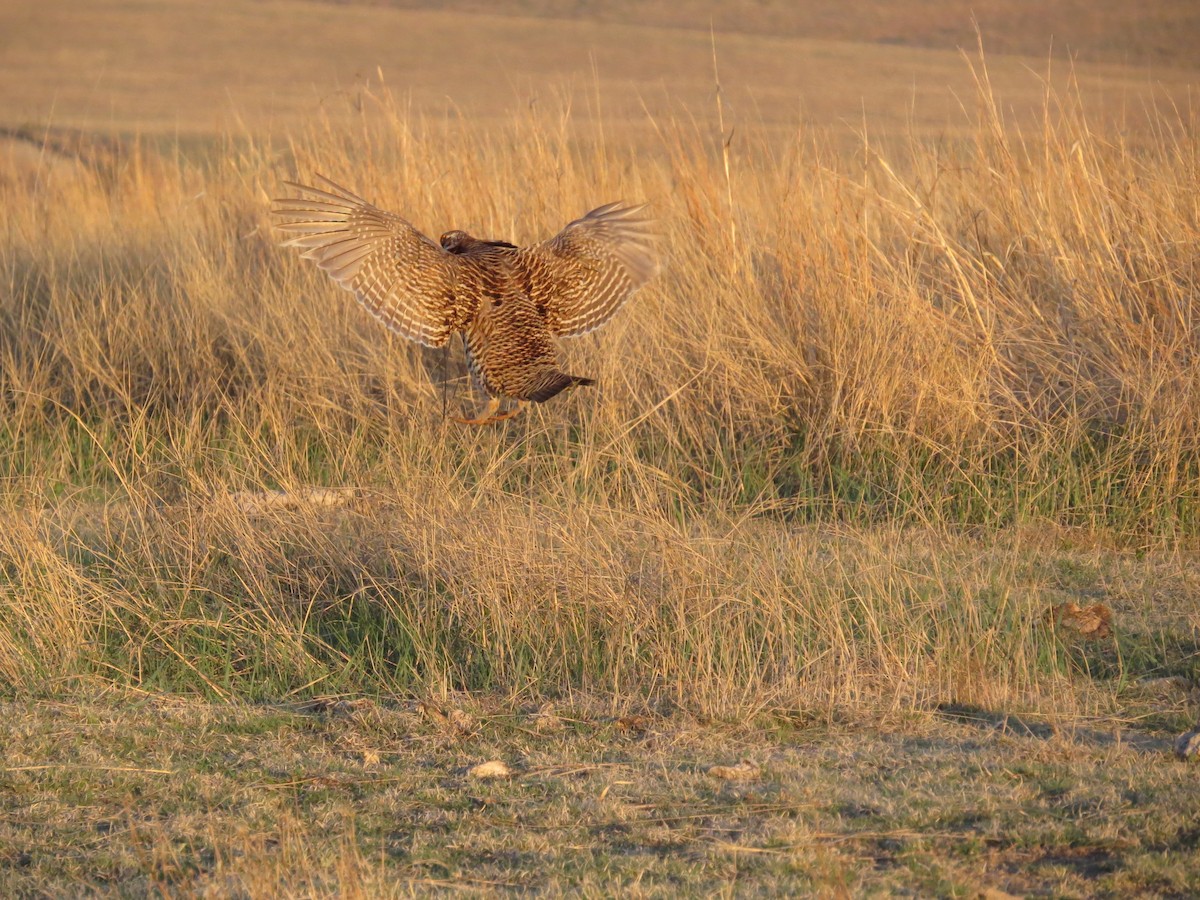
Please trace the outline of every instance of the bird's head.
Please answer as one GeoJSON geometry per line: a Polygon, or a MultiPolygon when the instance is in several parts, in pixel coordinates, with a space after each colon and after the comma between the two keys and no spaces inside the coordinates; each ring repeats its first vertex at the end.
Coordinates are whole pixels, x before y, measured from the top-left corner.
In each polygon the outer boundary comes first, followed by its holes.
{"type": "Polygon", "coordinates": [[[486,253],[496,249],[513,250],[518,249],[515,244],[505,241],[480,239],[460,230],[452,230],[441,235],[439,242],[444,250],[458,255],[486,253]]]}
{"type": "Polygon", "coordinates": [[[451,253],[461,253],[477,240],[466,232],[461,230],[452,230],[441,235],[439,242],[442,248],[451,253]]]}

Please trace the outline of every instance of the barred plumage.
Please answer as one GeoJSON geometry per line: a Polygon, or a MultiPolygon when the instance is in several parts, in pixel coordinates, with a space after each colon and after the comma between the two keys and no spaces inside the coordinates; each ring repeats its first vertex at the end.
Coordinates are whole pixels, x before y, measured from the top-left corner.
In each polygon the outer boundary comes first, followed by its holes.
{"type": "Polygon", "coordinates": [[[471,375],[489,396],[488,412],[476,419],[462,421],[477,425],[510,417],[529,401],[542,402],[574,384],[594,384],[594,380],[561,372],[554,338],[582,335],[603,325],[657,270],[656,235],[652,221],[642,215],[646,205],[605,204],[572,222],[547,241],[524,248],[502,241],[484,241],[461,231],[446,232],[436,244],[398,216],[379,209],[348,190],[320,176],[321,188],[286,182],[302,196],[277,200],[273,212],[285,220],[277,227],[296,236],[283,243],[298,247],[389,328],[405,337],[435,348],[444,345],[453,333],[462,331],[471,375]],[[516,410],[497,413],[502,397],[518,401],[516,410]]]}

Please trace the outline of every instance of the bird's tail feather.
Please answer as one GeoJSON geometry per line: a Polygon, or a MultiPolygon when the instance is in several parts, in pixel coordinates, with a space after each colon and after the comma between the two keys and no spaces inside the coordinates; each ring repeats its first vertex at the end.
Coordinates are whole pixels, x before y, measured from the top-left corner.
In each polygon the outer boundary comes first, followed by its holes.
{"type": "Polygon", "coordinates": [[[595,379],[581,376],[570,375],[556,371],[538,385],[536,390],[530,393],[526,399],[536,402],[545,402],[567,388],[579,385],[592,385],[596,383],[595,379]]]}

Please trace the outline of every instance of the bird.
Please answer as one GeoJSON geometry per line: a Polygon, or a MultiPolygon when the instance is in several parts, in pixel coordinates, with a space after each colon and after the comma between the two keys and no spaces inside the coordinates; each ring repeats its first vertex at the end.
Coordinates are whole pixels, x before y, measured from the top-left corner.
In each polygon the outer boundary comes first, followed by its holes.
{"type": "Polygon", "coordinates": [[[434,348],[445,346],[455,332],[461,334],[473,383],[489,398],[485,412],[473,418],[453,417],[465,425],[486,425],[516,416],[531,402],[544,403],[567,388],[596,384],[594,378],[565,373],[559,363],[557,339],[582,335],[603,326],[658,271],[658,232],[645,204],[608,203],[591,210],[547,240],[523,248],[507,241],[481,239],[459,229],[443,233],[436,243],[400,216],[386,211],[318,173],[317,186],[285,181],[299,195],[272,201],[284,245],[297,248],[392,331],[412,341],[434,348]],[[516,404],[502,412],[501,405],[506,400],[516,404]]]}

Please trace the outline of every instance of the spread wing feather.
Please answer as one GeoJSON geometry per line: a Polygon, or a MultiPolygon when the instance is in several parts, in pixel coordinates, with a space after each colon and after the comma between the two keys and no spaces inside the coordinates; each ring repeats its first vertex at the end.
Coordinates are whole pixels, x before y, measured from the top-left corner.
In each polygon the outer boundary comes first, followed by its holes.
{"type": "Polygon", "coordinates": [[[658,267],[657,236],[653,220],[642,215],[646,205],[626,206],[620,203],[611,203],[597,208],[569,224],[553,238],[521,251],[531,277],[531,292],[536,303],[545,308],[549,327],[559,336],[577,336],[595,329],[607,322],[632,294],[654,275],[658,267]]]}
{"type": "Polygon", "coordinates": [[[300,197],[274,200],[273,213],[284,220],[276,227],[292,236],[283,245],[301,248],[303,257],[314,260],[341,287],[353,293],[365,308],[398,334],[431,347],[441,347],[460,323],[455,296],[455,258],[398,216],[379,209],[366,200],[318,175],[323,188],[285,182],[301,193],[300,197]]]}

